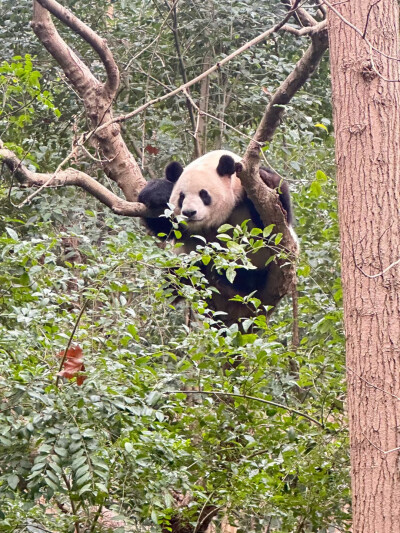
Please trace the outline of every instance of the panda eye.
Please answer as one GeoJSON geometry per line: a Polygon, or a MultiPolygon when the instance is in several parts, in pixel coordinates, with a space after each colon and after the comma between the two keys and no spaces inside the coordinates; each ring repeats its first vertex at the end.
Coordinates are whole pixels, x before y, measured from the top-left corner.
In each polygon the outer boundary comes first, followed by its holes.
{"type": "Polygon", "coordinates": [[[209,206],[211,203],[212,202],[211,197],[207,191],[203,189],[201,191],[200,189],[199,195],[202,200],[204,204],[204,205],[209,206]]]}
{"type": "Polygon", "coordinates": [[[179,196],[178,203],[178,207],[181,208],[182,208],[184,197],[185,199],[185,195],[182,191],[179,196]]]}

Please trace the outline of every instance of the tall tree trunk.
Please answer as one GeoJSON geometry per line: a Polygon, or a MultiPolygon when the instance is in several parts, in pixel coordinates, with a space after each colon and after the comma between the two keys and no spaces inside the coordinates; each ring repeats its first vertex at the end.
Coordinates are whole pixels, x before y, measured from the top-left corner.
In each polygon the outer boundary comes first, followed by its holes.
{"type": "Polygon", "coordinates": [[[400,430],[400,263],[400,219],[399,215],[400,197],[400,83],[384,81],[382,77],[399,80],[399,62],[373,51],[368,43],[388,56],[399,57],[399,15],[397,0],[349,0],[333,4],[341,15],[361,32],[355,31],[333,11],[329,10],[329,31],[332,77],[342,255],[342,274],[346,339],[348,386],[348,404],[350,428],[354,533],[398,533],[400,529],[400,479],[399,462],[400,430]]]}

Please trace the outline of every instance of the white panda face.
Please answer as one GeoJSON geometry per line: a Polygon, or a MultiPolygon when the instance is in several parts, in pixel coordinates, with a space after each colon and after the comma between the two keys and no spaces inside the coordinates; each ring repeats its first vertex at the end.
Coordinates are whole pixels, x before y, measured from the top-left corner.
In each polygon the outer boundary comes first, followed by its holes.
{"type": "Polygon", "coordinates": [[[217,228],[227,220],[235,207],[237,203],[238,198],[242,193],[240,182],[235,174],[220,176],[216,171],[221,154],[228,152],[216,151],[208,154],[194,161],[185,169],[175,185],[170,200],[175,207],[175,215],[185,215],[189,233],[194,233],[211,228],[217,228]]]}

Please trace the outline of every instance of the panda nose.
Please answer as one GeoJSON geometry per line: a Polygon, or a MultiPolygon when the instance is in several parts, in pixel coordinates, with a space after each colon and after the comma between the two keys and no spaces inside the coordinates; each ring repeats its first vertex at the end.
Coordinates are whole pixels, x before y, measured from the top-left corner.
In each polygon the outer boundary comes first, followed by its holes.
{"type": "Polygon", "coordinates": [[[182,214],[185,216],[189,218],[191,218],[198,212],[195,210],[184,210],[183,209],[182,214]]]}

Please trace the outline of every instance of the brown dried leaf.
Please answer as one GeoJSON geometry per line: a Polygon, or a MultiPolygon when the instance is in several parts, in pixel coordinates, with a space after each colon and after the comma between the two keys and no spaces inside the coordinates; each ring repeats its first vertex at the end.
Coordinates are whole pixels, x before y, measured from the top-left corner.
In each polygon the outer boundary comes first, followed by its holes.
{"type": "MultiPolygon", "coordinates": [[[[78,386],[82,385],[87,376],[80,373],[86,369],[83,362],[83,352],[81,347],[77,345],[68,349],[63,366],[63,370],[62,370],[56,375],[70,379],[76,377],[76,381],[78,386]]],[[[61,352],[57,355],[60,357],[64,357],[64,352],[61,352]]]]}

